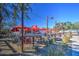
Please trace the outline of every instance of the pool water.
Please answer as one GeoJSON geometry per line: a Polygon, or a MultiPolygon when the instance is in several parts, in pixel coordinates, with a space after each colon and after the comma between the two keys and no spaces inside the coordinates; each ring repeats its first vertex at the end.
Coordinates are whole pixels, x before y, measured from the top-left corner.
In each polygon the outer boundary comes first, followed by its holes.
{"type": "Polygon", "coordinates": [[[79,56],[79,51],[72,51],[72,56],[79,56]]]}
{"type": "Polygon", "coordinates": [[[67,54],[65,55],[67,56],[79,56],[79,51],[72,50],[67,54]]]}

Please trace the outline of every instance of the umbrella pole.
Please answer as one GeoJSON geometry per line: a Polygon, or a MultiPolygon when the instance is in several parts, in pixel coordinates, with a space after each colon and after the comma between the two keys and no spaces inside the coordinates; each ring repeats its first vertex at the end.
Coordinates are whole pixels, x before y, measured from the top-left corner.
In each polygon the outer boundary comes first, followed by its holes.
{"type": "Polygon", "coordinates": [[[48,25],[48,15],[46,20],[47,30],[47,41],[48,39],[48,28],[49,30],[48,25]]]}
{"type": "Polygon", "coordinates": [[[34,36],[33,38],[33,48],[34,46],[34,36]]]}

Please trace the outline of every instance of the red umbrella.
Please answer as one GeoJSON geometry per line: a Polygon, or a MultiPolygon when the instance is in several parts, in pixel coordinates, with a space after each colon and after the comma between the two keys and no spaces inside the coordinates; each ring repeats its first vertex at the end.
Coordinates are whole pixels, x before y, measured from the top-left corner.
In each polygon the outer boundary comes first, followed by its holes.
{"type": "MultiPolygon", "coordinates": [[[[19,29],[22,29],[22,26],[17,26],[13,28],[10,30],[14,32],[19,31],[19,29]]],[[[31,28],[27,27],[23,27],[23,30],[27,32],[31,31],[31,28]]]]}
{"type": "Polygon", "coordinates": [[[24,31],[29,32],[31,31],[31,28],[26,27],[25,29],[24,27],[24,31]]]}
{"type": "Polygon", "coordinates": [[[32,30],[35,32],[37,32],[39,29],[36,25],[34,26],[32,26],[32,30]]]}
{"type": "Polygon", "coordinates": [[[11,31],[14,32],[18,32],[20,30],[16,28],[12,28],[11,31]]]}

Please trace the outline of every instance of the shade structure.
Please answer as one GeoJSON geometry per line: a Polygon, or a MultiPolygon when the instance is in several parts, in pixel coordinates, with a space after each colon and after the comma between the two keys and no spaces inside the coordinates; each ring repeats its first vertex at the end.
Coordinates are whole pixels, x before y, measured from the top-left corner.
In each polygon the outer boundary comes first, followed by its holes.
{"type": "MultiPolygon", "coordinates": [[[[61,30],[57,28],[50,29],[44,28],[40,28],[36,25],[32,26],[31,28],[29,27],[25,27],[24,25],[23,30],[26,32],[31,32],[31,31],[35,32],[42,31],[46,33],[51,32],[59,32],[61,30]]],[[[15,32],[20,30],[21,28],[22,30],[22,26],[16,26],[12,28],[11,31],[15,32]]]]}
{"type": "Polygon", "coordinates": [[[59,32],[61,30],[57,28],[54,28],[49,30],[52,32],[59,32]]]}
{"type": "Polygon", "coordinates": [[[40,28],[39,30],[44,32],[47,33],[48,31],[48,29],[46,28],[40,28]]]}
{"type": "Polygon", "coordinates": [[[57,28],[46,29],[48,28],[41,28],[38,30],[40,30],[46,33],[51,32],[51,33],[54,32],[59,32],[61,30],[57,28]]]}

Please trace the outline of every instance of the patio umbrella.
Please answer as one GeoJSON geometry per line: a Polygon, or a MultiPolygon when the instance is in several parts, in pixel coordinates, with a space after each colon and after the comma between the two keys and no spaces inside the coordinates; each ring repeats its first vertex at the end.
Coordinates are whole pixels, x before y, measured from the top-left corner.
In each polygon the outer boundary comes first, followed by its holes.
{"type": "Polygon", "coordinates": [[[25,28],[24,29],[25,32],[30,32],[31,30],[32,29],[27,27],[25,28]]]}
{"type": "MultiPolygon", "coordinates": [[[[22,30],[22,26],[17,26],[13,28],[12,28],[11,32],[12,30],[14,32],[15,30],[15,32],[20,30],[21,28],[22,30]]],[[[31,31],[31,28],[27,27],[23,27],[23,30],[27,32],[31,31]]]]}
{"type": "Polygon", "coordinates": [[[20,30],[16,28],[12,28],[11,31],[14,32],[18,32],[20,30]]]}
{"type": "Polygon", "coordinates": [[[36,25],[34,27],[33,25],[31,29],[35,32],[37,32],[39,29],[36,25]]]}

